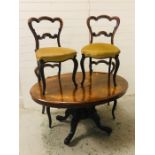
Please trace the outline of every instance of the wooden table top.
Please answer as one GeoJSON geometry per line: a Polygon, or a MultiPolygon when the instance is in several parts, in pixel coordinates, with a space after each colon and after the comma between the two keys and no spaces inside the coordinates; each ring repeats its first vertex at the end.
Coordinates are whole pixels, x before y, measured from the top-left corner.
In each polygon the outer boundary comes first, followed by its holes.
{"type": "Polygon", "coordinates": [[[86,73],[86,77],[85,82],[83,87],[82,88],[80,84],[82,77],[82,75],[79,71],[76,76],[76,80],[78,84],[78,88],[76,90],[72,81],[72,75],[71,73],[65,74],[61,74],[61,79],[59,80],[58,76],[53,76],[46,78],[46,91],[45,96],[42,95],[41,90],[41,84],[37,83],[33,85],[30,91],[31,96],[34,101],[42,105],[51,106],[49,107],[64,108],[85,107],[87,106],[103,104],[113,100],[119,98],[124,95],[128,87],[128,83],[125,79],[120,76],[117,75],[116,79],[117,83],[116,87],[113,86],[113,81],[111,76],[110,81],[109,83],[108,80],[108,73],[94,72],[90,79],[89,73],[86,73]]]}

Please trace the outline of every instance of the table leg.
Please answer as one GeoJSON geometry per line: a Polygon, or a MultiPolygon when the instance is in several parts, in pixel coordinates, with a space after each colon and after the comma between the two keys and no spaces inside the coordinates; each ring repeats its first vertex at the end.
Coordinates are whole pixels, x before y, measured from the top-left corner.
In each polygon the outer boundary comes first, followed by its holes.
{"type": "Polygon", "coordinates": [[[110,135],[112,131],[113,130],[109,127],[101,125],[100,120],[100,118],[96,111],[96,109],[93,114],[92,114],[90,118],[93,120],[98,128],[106,132],[110,135]]]}
{"type": "Polygon", "coordinates": [[[72,115],[71,126],[70,132],[69,133],[67,137],[65,138],[64,142],[67,146],[69,144],[75,133],[78,123],[80,120],[89,118],[93,120],[98,128],[106,132],[110,135],[112,131],[113,130],[109,127],[101,125],[100,120],[99,114],[98,116],[96,109],[94,108],[96,107],[92,107],[88,108],[75,108],[66,110],[67,115],[65,114],[64,118],[63,116],[57,116],[57,119],[61,121],[66,119],[66,116],[70,115],[72,115]]]}
{"type": "Polygon", "coordinates": [[[70,113],[70,109],[67,109],[65,112],[65,116],[58,115],[57,114],[56,119],[60,121],[64,121],[69,117],[70,113]]]}
{"type": "Polygon", "coordinates": [[[49,128],[51,128],[52,122],[51,114],[50,111],[50,107],[47,106],[46,108],[47,114],[49,121],[49,128]]]}
{"type": "Polygon", "coordinates": [[[75,133],[77,127],[78,121],[79,123],[79,118],[77,117],[73,117],[71,121],[71,128],[69,133],[67,137],[65,138],[64,142],[67,146],[69,144],[71,140],[75,133]]]}

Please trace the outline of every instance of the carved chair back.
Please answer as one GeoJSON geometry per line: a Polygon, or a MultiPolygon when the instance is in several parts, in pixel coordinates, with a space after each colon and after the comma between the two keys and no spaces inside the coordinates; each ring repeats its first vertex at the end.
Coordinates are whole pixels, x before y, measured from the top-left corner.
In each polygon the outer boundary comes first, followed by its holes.
{"type": "Polygon", "coordinates": [[[58,17],[54,18],[49,17],[45,16],[44,16],[37,18],[33,17],[28,20],[28,25],[31,31],[32,32],[35,39],[36,45],[35,52],[38,48],[39,50],[39,40],[45,39],[45,37],[48,37],[52,39],[57,39],[58,48],[59,47],[61,47],[60,40],[60,34],[63,26],[63,22],[61,18],[58,17]],[[41,35],[37,33],[34,27],[33,22],[36,22],[38,24],[42,21],[49,21],[51,25],[52,24],[56,22],[60,23],[59,24],[58,30],[57,33],[56,33],[52,34],[54,33],[45,32],[41,34],[41,35]]]}
{"type": "Polygon", "coordinates": [[[90,43],[93,43],[93,38],[95,37],[99,37],[97,36],[103,35],[107,37],[110,37],[111,43],[112,44],[114,44],[114,36],[116,32],[116,30],[117,30],[120,23],[120,21],[119,17],[116,16],[112,17],[111,17],[107,15],[102,15],[95,17],[96,16],[92,16],[88,17],[87,21],[87,25],[89,30],[90,36],[90,43]],[[104,31],[99,31],[97,34],[94,30],[93,32],[93,28],[91,26],[91,21],[95,21],[96,22],[100,20],[104,20],[108,22],[116,21],[115,26],[114,24],[113,28],[111,32],[109,32],[102,30],[104,31]]]}

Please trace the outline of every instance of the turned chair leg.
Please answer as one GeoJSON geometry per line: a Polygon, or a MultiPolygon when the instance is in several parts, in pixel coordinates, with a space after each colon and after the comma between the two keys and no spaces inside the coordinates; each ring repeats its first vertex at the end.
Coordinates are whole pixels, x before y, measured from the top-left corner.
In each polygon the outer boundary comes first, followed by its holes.
{"type": "Polygon", "coordinates": [[[85,80],[85,70],[84,65],[85,55],[83,53],[82,56],[80,63],[82,72],[82,77],[83,75],[81,84],[82,86],[85,80]]]}
{"type": "Polygon", "coordinates": [[[76,79],[76,75],[78,67],[78,62],[76,58],[76,55],[73,59],[74,67],[72,76],[72,80],[75,86],[76,88],[77,86],[76,79]]]}
{"type": "Polygon", "coordinates": [[[43,61],[39,61],[39,70],[41,78],[43,90],[42,89],[42,94],[45,95],[46,86],[46,82],[44,72],[44,62],[43,61]]]}
{"type": "Polygon", "coordinates": [[[117,55],[115,58],[116,66],[113,77],[114,86],[116,87],[117,86],[116,81],[116,75],[120,64],[119,57],[117,55]]]}

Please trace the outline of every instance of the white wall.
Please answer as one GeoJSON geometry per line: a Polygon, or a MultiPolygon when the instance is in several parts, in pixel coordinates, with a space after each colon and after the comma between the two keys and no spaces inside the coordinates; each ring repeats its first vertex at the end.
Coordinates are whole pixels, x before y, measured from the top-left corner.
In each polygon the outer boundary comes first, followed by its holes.
{"type": "MultiPolygon", "coordinates": [[[[126,78],[129,83],[129,88],[126,94],[134,94],[134,0],[80,0],[20,0],[20,53],[20,83],[22,92],[20,98],[22,98],[25,106],[28,107],[33,106],[34,104],[30,97],[29,92],[31,87],[37,80],[35,76],[33,71],[36,65],[36,61],[34,52],[35,44],[34,39],[28,27],[27,22],[28,19],[33,16],[36,17],[42,16],[61,17],[64,22],[64,26],[62,31],[61,40],[62,46],[73,48],[77,50],[78,54],[78,61],[81,57],[80,50],[82,46],[88,43],[88,30],[86,24],[86,20],[89,15],[96,15],[107,14],[113,16],[119,16],[121,20],[121,23],[115,37],[115,44],[121,49],[120,60],[121,64],[119,69],[118,74],[126,78]]],[[[64,62],[62,72],[72,72],[72,65],[70,65],[70,62],[64,62]]],[[[46,71],[48,75],[52,74],[56,74],[57,70],[46,71]]],[[[94,69],[101,71],[103,66],[104,65],[99,65],[94,69]]],[[[81,70],[79,65],[79,71],[81,70]]]]}

